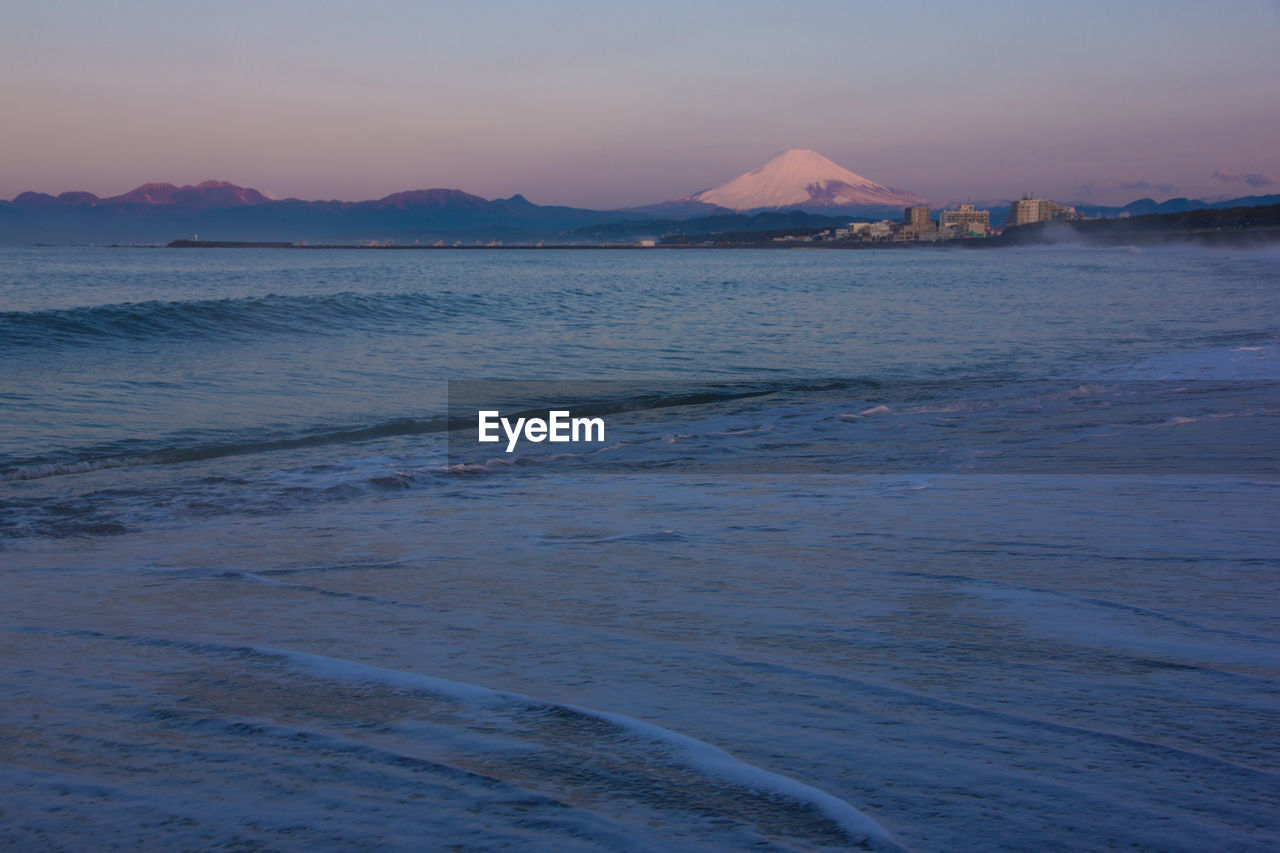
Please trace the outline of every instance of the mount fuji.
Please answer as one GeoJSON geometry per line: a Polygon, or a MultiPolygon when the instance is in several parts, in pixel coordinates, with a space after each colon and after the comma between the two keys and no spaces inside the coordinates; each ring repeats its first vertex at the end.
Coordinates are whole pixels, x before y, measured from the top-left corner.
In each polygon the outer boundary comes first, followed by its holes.
{"type": "Polygon", "coordinates": [[[849,171],[814,151],[805,149],[790,149],[779,154],[757,168],[747,172],[722,185],[667,203],[689,207],[700,204],[736,211],[788,208],[820,209],[862,207],[897,207],[926,203],[925,199],[909,191],[887,187],[849,171]]]}

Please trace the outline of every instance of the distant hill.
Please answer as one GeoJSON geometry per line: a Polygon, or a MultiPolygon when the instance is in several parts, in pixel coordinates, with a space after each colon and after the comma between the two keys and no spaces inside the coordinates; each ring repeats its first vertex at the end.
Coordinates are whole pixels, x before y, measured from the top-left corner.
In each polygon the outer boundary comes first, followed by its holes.
{"type": "Polygon", "coordinates": [[[1156,214],[1178,213],[1201,209],[1221,209],[1243,207],[1265,206],[1280,203],[1280,194],[1272,195],[1240,197],[1223,201],[1212,202],[1181,197],[1159,202],[1146,198],[1135,201],[1121,207],[1108,207],[1084,205],[1075,205],[1077,209],[1086,215],[1099,218],[1115,218],[1156,214]]]}
{"type": "MultiPolygon", "coordinates": [[[[1221,209],[1270,205],[1280,203],[1280,194],[1242,197],[1213,202],[1182,197],[1159,202],[1149,198],[1139,199],[1122,206],[1103,206],[1080,203],[1071,203],[1078,211],[1087,217],[1109,219],[1156,214],[1168,214],[1204,209],[1221,209]]],[[[982,203],[977,206],[991,208],[991,223],[993,227],[1002,227],[1007,220],[1009,209],[1009,201],[992,201],[982,203]]]]}
{"type": "Polygon", "coordinates": [[[256,190],[244,188],[225,182],[207,181],[197,185],[177,186],[170,183],[147,183],[121,195],[103,198],[87,192],[66,192],[56,196],[33,192],[23,192],[10,203],[16,206],[28,208],[120,208],[130,206],[159,206],[194,209],[208,209],[270,203],[270,199],[256,190]]]}
{"type": "Polygon", "coordinates": [[[1205,208],[1168,213],[1158,213],[1122,218],[1039,222],[1008,229],[1000,237],[988,240],[965,241],[965,246],[984,247],[1081,242],[1099,245],[1152,245],[1164,243],[1196,243],[1237,246],[1280,241],[1280,202],[1272,205],[1205,208]]]}
{"type": "Polygon", "coordinates": [[[641,216],[625,212],[604,212],[566,207],[535,205],[519,195],[492,201],[454,189],[430,189],[396,193],[377,200],[356,202],[336,201],[272,200],[256,190],[210,180],[198,185],[146,184],[122,195],[104,198],[85,192],[69,192],[57,196],[28,192],[0,205],[0,243],[161,243],[198,234],[202,240],[228,241],[355,242],[386,240],[406,243],[464,240],[527,240],[554,236],[585,225],[641,216]]]}

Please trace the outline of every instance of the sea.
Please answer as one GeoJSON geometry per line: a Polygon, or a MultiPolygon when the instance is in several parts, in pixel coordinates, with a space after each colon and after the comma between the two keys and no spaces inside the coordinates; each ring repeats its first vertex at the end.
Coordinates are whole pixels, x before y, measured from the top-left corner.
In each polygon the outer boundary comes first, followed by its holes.
{"type": "Polygon", "coordinates": [[[23,850],[785,851],[1272,850],[1280,849],[1280,250],[1058,246],[1042,248],[878,250],[318,250],[0,247],[0,845],[23,850]],[[603,442],[567,448],[539,442],[464,460],[470,422],[457,399],[497,387],[496,409],[579,409],[603,418],[603,442]]]}

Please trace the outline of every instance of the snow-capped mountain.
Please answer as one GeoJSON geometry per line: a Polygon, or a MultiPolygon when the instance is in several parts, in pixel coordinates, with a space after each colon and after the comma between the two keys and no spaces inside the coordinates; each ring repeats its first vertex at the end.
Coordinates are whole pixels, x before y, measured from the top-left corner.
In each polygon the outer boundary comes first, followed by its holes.
{"type": "Polygon", "coordinates": [[[680,203],[702,203],[737,211],[793,207],[816,208],[866,206],[901,206],[926,203],[924,199],[908,191],[886,187],[847,170],[812,150],[790,149],[774,157],[762,165],[722,185],[676,201],[680,203]]]}

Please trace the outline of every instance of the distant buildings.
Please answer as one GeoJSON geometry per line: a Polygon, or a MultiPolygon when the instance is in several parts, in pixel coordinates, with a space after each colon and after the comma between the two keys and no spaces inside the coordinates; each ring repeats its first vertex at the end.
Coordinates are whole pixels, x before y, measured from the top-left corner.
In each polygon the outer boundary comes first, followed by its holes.
{"type": "Polygon", "coordinates": [[[890,238],[894,229],[894,224],[889,220],[882,220],[874,223],[851,223],[851,232],[868,240],[884,240],[890,238]]]}
{"type": "MultiPolygon", "coordinates": [[[[991,210],[977,208],[970,202],[937,212],[939,217],[934,220],[931,207],[923,204],[904,207],[902,221],[854,222],[821,232],[774,237],[773,242],[892,243],[932,243],[994,236],[1000,230],[991,228],[991,210]]],[[[1045,199],[1037,199],[1027,195],[1011,203],[1004,229],[1036,222],[1055,220],[1076,220],[1086,218],[1073,207],[1045,199]]]]}
{"type": "Polygon", "coordinates": [[[901,239],[908,240],[918,238],[921,234],[937,232],[937,223],[930,218],[931,209],[926,205],[915,205],[904,208],[904,223],[900,233],[901,239]]]}
{"type": "Polygon", "coordinates": [[[1009,228],[1036,222],[1058,219],[1074,220],[1081,217],[1074,207],[1059,204],[1046,199],[1035,199],[1028,195],[1024,195],[1021,199],[1011,202],[1009,214],[1004,227],[1009,228]]]}
{"type": "Polygon", "coordinates": [[[988,231],[990,226],[990,210],[976,210],[972,204],[961,204],[957,210],[946,210],[941,213],[940,226],[945,230],[950,229],[957,236],[985,235],[988,231]]]}
{"type": "MultiPolygon", "coordinates": [[[[902,221],[854,222],[820,232],[773,237],[773,242],[892,243],[930,243],[989,237],[999,232],[991,227],[991,210],[977,208],[970,202],[939,211],[937,220],[932,218],[933,211],[927,204],[913,205],[904,208],[902,221]]],[[[1086,218],[1073,207],[1045,199],[1037,199],[1027,195],[1011,203],[1004,229],[1037,222],[1055,220],[1077,220],[1086,218]]]]}
{"type": "Polygon", "coordinates": [[[937,242],[978,236],[984,237],[990,234],[990,211],[975,209],[972,204],[963,204],[956,210],[942,211],[940,221],[931,218],[932,210],[928,205],[913,205],[905,208],[902,221],[883,220],[876,222],[850,222],[847,226],[807,238],[774,238],[777,243],[796,239],[867,243],[872,242],[937,242]]]}
{"type": "Polygon", "coordinates": [[[904,215],[904,222],[907,226],[921,230],[928,230],[933,224],[930,218],[930,207],[926,205],[913,205],[905,208],[904,215]]]}

